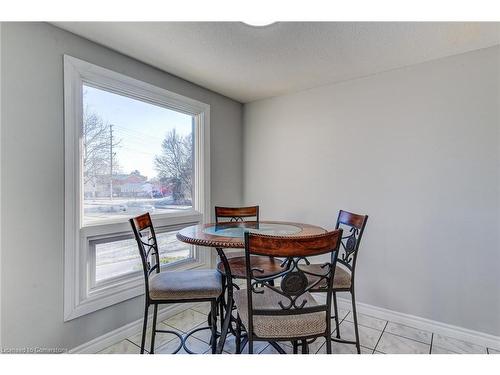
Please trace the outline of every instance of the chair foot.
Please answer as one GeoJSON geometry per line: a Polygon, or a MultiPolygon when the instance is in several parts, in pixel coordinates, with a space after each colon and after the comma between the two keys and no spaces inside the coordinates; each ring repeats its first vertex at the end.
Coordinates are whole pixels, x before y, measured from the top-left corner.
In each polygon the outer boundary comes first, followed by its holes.
{"type": "MultiPolygon", "coordinates": [[[[189,354],[201,354],[199,353],[194,352],[188,347],[187,342],[190,336],[199,331],[210,329],[211,331],[212,327],[210,326],[207,326],[198,328],[192,330],[187,333],[182,338],[182,342],[183,340],[181,347],[183,347],[185,351],[189,354]]],[[[212,351],[214,350],[213,348],[212,351]]]]}
{"type": "Polygon", "coordinates": [[[165,330],[156,330],[156,333],[166,333],[176,335],[180,342],[178,346],[171,354],[175,354],[181,350],[183,348],[185,339],[182,335],[175,331],[165,330]]]}

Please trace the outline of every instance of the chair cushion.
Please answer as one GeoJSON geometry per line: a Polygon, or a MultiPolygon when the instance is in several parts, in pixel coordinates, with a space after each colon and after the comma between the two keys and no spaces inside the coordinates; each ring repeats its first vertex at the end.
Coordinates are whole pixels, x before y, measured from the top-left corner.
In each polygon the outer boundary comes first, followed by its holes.
{"type": "MultiPolygon", "coordinates": [[[[252,268],[262,269],[264,272],[258,275],[266,277],[278,274],[285,270],[281,267],[281,260],[276,258],[265,256],[259,256],[251,255],[251,264],[252,268]]],[[[231,274],[233,278],[238,278],[242,279],[246,278],[246,259],[244,255],[242,256],[234,256],[228,259],[228,262],[231,270],[231,274]]],[[[217,266],[218,269],[221,273],[225,273],[224,263],[219,262],[217,266]]]]}
{"type": "MultiPolygon", "coordinates": [[[[324,334],[326,331],[326,311],[312,313],[274,316],[268,315],[253,315],[253,330],[255,335],[261,338],[282,339],[297,337],[306,337],[324,334]]],[[[281,301],[285,307],[289,304],[289,300],[268,288],[264,286],[262,294],[253,293],[252,296],[253,309],[271,309],[282,310],[278,303],[281,301]]],[[[234,291],[234,300],[242,323],[247,329],[249,320],[248,309],[247,290],[243,289],[234,291]]],[[[304,298],[307,302],[305,306],[317,306],[318,304],[310,293],[305,293],[299,297],[296,304],[300,306],[304,298]]]]}
{"type": "Polygon", "coordinates": [[[151,299],[156,300],[177,300],[192,299],[217,298],[222,292],[221,274],[216,270],[211,269],[209,270],[203,270],[172,271],[156,273],[151,276],[149,280],[149,294],[151,299]]]}
{"type": "MultiPolygon", "coordinates": [[[[334,278],[333,289],[349,289],[351,285],[351,275],[350,271],[345,268],[341,265],[337,265],[335,271],[334,278]]],[[[328,272],[327,268],[321,268],[321,264],[312,264],[308,265],[299,265],[302,270],[310,272],[321,275],[325,274],[328,272]]],[[[314,289],[320,289],[326,287],[326,280],[322,279],[314,289]]],[[[312,275],[305,274],[311,283],[315,282],[318,278],[312,275]]]]}

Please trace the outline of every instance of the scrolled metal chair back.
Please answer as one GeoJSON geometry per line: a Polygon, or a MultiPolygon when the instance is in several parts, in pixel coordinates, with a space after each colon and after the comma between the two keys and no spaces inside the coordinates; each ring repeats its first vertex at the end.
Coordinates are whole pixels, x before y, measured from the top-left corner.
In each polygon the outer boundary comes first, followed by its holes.
{"type": "Polygon", "coordinates": [[[333,280],[342,232],[342,228],[325,234],[303,237],[295,237],[272,236],[245,232],[245,247],[249,316],[262,315],[287,315],[311,313],[321,311],[330,311],[331,301],[331,293],[329,293],[325,304],[313,305],[308,304],[306,293],[315,289],[319,283],[325,282],[331,292],[333,285],[333,280]],[[278,274],[262,276],[263,270],[251,267],[250,256],[271,256],[285,259],[281,264],[283,271],[278,274]],[[266,289],[279,294],[280,298],[278,305],[258,308],[253,307],[253,295],[265,293],[266,289]],[[321,274],[312,273],[300,266],[308,264],[308,257],[320,255],[331,253],[330,261],[323,264],[321,274]],[[308,274],[318,279],[312,284],[308,281],[308,274]]]}
{"type": "Polygon", "coordinates": [[[216,223],[225,222],[242,222],[246,221],[250,218],[255,218],[255,222],[259,222],[259,206],[237,207],[225,207],[215,206],[215,215],[216,223]]]}
{"type": "Polygon", "coordinates": [[[144,214],[128,220],[132,227],[140,255],[142,263],[145,281],[146,293],[148,293],[149,287],[149,277],[153,272],[160,273],[160,260],[159,253],[155,231],[149,213],[144,214]],[[152,264],[151,260],[155,261],[152,264]]]}
{"type": "Polygon", "coordinates": [[[345,266],[353,273],[355,269],[359,246],[368,219],[368,215],[361,215],[341,210],[340,209],[335,229],[344,229],[344,234],[341,240],[340,252],[339,253],[338,262],[345,266]]]}

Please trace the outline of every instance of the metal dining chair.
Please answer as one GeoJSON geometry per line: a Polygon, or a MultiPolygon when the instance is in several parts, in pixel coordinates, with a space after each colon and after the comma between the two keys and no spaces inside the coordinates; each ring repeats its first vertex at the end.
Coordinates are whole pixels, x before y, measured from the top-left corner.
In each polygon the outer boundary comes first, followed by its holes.
{"type": "MultiPolygon", "coordinates": [[[[246,288],[234,292],[234,299],[237,309],[236,348],[239,354],[246,343],[241,343],[241,332],[245,330],[249,354],[253,354],[254,341],[269,341],[274,346],[281,341],[292,342],[294,353],[298,353],[299,341],[301,345],[303,354],[308,352],[308,341],[325,336],[327,353],[331,353],[331,323],[330,314],[333,282],[342,230],[338,229],[324,234],[300,237],[271,236],[245,232],[246,288]],[[276,275],[267,276],[262,274],[262,270],[251,266],[250,261],[251,256],[267,257],[272,256],[286,259],[282,262],[282,271],[276,275]],[[307,257],[321,255],[330,253],[330,260],[322,265],[320,274],[302,269],[307,263],[307,257]],[[310,292],[321,283],[325,283],[329,292],[325,303],[318,303],[310,292]],[[315,277],[317,281],[310,283],[308,277],[315,277]]],[[[281,348],[280,353],[285,353],[281,348]]]]}
{"type": "MultiPolygon", "coordinates": [[[[215,215],[216,225],[224,226],[226,224],[232,225],[231,223],[247,222],[252,221],[258,226],[259,222],[259,213],[260,209],[258,205],[257,206],[237,207],[227,207],[215,206],[215,215]]],[[[230,282],[235,290],[240,288],[235,282],[236,278],[241,280],[246,278],[246,259],[244,254],[240,251],[225,254],[231,271],[231,280],[226,280],[226,274],[223,261],[218,261],[217,268],[222,276],[223,292],[224,294],[230,282]]],[[[271,275],[281,272],[281,261],[270,257],[251,257],[252,267],[256,267],[263,270],[264,274],[271,275]]],[[[222,317],[226,306],[223,297],[220,301],[220,313],[222,317]]],[[[234,332],[232,324],[230,330],[234,332]]],[[[235,318],[231,320],[235,323],[235,318]]]]}
{"type": "MultiPolygon", "coordinates": [[[[335,228],[338,229],[343,229],[346,234],[341,240],[341,245],[337,268],[334,279],[331,293],[333,297],[334,312],[334,316],[336,327],[336,337],[331,339],[337,342],[356,345],[357,353],[361,354],[357,317],[355,295],[355,275],[358,252],[361,241],[368,218],[368,216],[353,213],[341,210],[339,213],[335,228]],[[355,337],[355,341],[341,339],[338,313],[337,292],[349,292],[351,296],[352,310],[355,337]]],[[[314,292],[326,292],[330,296],[330,291],[323,282],[316,283],[317,278],[308,274],[309,281],[316,284],[314,292]]],[[[321,273],[321,264],[311,264],[304,267],[308,272],[321,273]]]]}
{"type": "MultiPolygon", "coordinates": [[[[244,222],[245,221],[255,221],[258,226],[259,220],[259,206],[239,207],[225,207],[215,206],[215,216],[216,224],[244,222]]],[[[242,252],[228,256],[228,261],[231,271],[231,277],[234,279],[245,279],[246,275],[245,256],[242,252]]],[[[254,257],[252,260],[252,266],[262,269],[267,273],[272,274],[281,271],[280,265],[281,261],[277,260],[272,257],[262,258],[264,257],[254,257]]],[[[224,275],[225,274],[224,265],[220,260],[217,265],[217,269],[224,275]]]]}
{"type": "Polygon", "coordinates": [[[211,335],[210,344],[212,348],[212,353],[215,353],[217,337],[217,302],[222,292],[221,274],[215,270],[161,271],[159,251],[155,231],[150,215],[147,213],[128,220],[132,227],[142,261],[145,284],[145,306],[141,345],[141,355],[145,350],[145,344],[149,306],[154,305],[150,353],[153,354],[156,333],[168,333],[176,335],[180,340],[180,344],[173,353],[177,353],[183,346],[187,353],[192,353],[187,346],[186,342],[190,335],[203,329],[211,329],[211,335]],[[211,302],[211,314],[210,325],[192,330],[183,337],[178,333],[174,331],[156,329],[158,308],[160,304],[200,302],[211,302]]]}

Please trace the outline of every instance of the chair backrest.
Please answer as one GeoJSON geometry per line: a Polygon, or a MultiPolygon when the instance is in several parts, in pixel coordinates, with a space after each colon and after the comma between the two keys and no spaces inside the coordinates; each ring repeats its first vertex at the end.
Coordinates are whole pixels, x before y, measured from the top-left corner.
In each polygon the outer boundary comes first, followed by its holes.
{"type": "Polygon", "coordinates": [[[336,262],[343,230],[340,229],[314,236],[296,237],[272,236],[245,232],[245,245],[248,309],[250,332],[252,332],[253,316],[258,315],[287,315],[302,314],[322,311],[329,312],[325,315],[330,319],[331,297],[336,262]],[[284,258],[282,264],[283,272],[270,276],[262,276],[262,270],[252,268],[250,258],[256,256],[270,256],[284,258]],[[328,286],[327,299],[325,304],[312,305],[308,303],[306,293],[312,290],[325,281],[328,286]],[[330,261],[323,264],[321,274],[316,274],[301,267],[308,264],[307,257],[320,255],[331,253],[330,261]],[[280,295],[280,300],[277,304],[266,306],[254,306],[253,301],[255,295],[267,292],[266,288],[280,295]],[[313,276],[316,281],[312,284],[308,279],[308,275],[313,276]],[[274,285],[279,278],[280,284],[274,285]]]}
{"type": "Polygon", "coordinates": [[[343,229],[345,234],[342,238],[338,262],[347,267],[351,272],[353,277],[355,269],[358,251],[364,230],[368,219],[368,215],[362,215],[340,210],[339,213],[336,225],[336,229],[343,229]]]}
{"type": "Polygon", "coordinates": [[[149,286],[149,277],[155,270],[158,274],[160,271],[160,261],[156,235],[149,212],[145,214],[129,219],[138,247],[143,267],[146,291],[146,295],[148,294],[149,286]],[[151,257],[154,261],[154,264],[151,264],[151,257]]]}
{"type": "Polygon", "coordinates": [[[259,222],[259,206],[239,207],[223,207],[215,206],[215,218],[217,223],[225,221],[232,222],[241,222],[246,221],[250,218],[255,218],[255,221],[259,222]]]}

